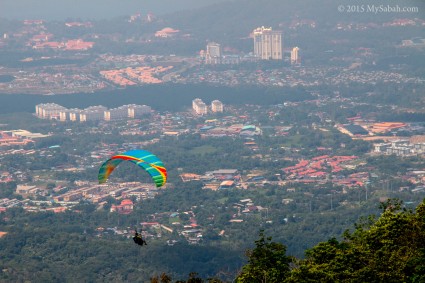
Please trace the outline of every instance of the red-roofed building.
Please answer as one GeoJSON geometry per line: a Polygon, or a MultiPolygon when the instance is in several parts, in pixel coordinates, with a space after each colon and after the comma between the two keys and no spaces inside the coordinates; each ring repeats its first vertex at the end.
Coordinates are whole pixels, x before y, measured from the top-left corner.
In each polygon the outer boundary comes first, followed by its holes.
{"type": "Polygon", "coordinates": [[[94,42],[86,42],[81,39],[76,39],[78,40],[68,40],[65,44],[65,49],[68,50],[87,50],[93,47],[94,46],[94,42]]]}
{"type": "Polygon", "coordinates": [[[328,159],[329,157],[329,155],[321,155],[323,156],[318,156],[311,159],[312,161],[316,161],[328,159]]]}
{"type": "Polygon", "coordinates": [[[157,222],[142,222],[141,225],[144,226],[158,226],[161,225],[157,222]]]}
{"type": "Polygon", "coordinates": [[[234,186],[234,181],[230,180],[226,180],[220,183],[220,187],[221,189],[230,188],[234,186]]]}
{"type": "Polygon", "coordinates": [[[45,210],[49,211],[53,211],[55,213],[62,213],[66,211],[67,209],[67,207],[56,207],[47,209],[45,210]]]}
{"type": "Polygon", "coordinates": [[[172,28],[168,27],[167,27],[160,30],[155,33],[155,37],[158,37],[167,38],[171,37],[180,32],[179,30],[176,30],[172,28]]]}
{"type": "Polygon", "coordinates": [[[131,199],[125,199],[123,200],[122,200],[120,205],[112,205],[110,211],[113,212],[117,212],[121,214],[130,214],[133,210],[134,205],[131,199]]]}
{"type": "Polygon", "coordinates": [[[94,25],[90,22],[67,22],[64,24],[68,27],[91,27],[94,25]]]}
{"type": "Polygon", "coordinates": [[[53,34],[49,33],[42,33],[40,34],[34,35],[31,40],[34,42],[45,42],[50,40],[53,36],[53,34]]]}
{"type": "Polygon", "coordinates": [[[43,20],[25,20],[23,21],[24,25],[39,25],[43,24],[43,20]]]}
{"type": "Polygon", "coordinates": [[[46,48],[59,49],[64,47],[64,44],[61,42],[52,42],[48,41],[50,42],[35,43],[37,44],[32,47],[34,49],[41,49],[46,48]]]}

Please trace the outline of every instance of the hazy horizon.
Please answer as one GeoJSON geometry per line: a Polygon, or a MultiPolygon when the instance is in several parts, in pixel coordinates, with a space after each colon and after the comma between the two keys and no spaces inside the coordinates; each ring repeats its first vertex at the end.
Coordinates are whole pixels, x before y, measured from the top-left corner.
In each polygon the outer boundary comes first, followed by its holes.
{"type": "Polygon", "coordinates": [[[139,12],[143,14],[150,12],[158,15],[162,14],[171,13],[177,11],[197,8],[219,2],[222,2],[226,0],[168,0],[148,1],[124,0],[120,1],[108,0],[92,0],[88,1],[84,0],[64,0],[60,1],[54,0],[42,0],[38,1],[30,0],[1,0],[0,18],[23,20],[27,19],[62,20],[68,18],[78,18],[84,20],[94,20],[105,19],[134,14],[139,12]]]}

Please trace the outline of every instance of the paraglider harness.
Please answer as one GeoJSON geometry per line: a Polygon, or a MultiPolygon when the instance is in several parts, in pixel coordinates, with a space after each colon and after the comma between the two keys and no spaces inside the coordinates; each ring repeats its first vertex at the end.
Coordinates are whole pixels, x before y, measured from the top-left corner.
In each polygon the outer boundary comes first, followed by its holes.
{"type": "Polygon", "coordinates": [[[141,232],[141,230],[139,234],[137,231],[137,229],[135,229],[135,236],[133,238],[134,242],[137,244],[141,246],[146,245],[147,245],[146,241],[142,238],[141,232]]]}

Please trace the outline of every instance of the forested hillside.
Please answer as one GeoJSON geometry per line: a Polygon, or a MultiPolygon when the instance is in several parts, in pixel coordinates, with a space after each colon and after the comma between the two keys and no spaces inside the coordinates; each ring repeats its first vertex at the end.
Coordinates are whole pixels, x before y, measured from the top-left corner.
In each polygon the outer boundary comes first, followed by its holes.
{"type": "MultiPolygon", "coordinates": [[[[234,282],[243,283],[258,283],[262,282],[279,283],[286,282],[290,283],[301,282],[424,282],[425,278],[425,202],[419,205],[415,212],[402,208],[402,203],[394,198],[381,204],[382,213],[380,217],[369,216],[356,224],[353,233],[347,230],[342,241],[332,238],[306,251],[306,259],[301,260],[285,255],[286,247],[280,243],[272,241],[272,237],[266,237],[264,231],[260,231],[260,237],[255,243],[255,247],[247,252],[248,263],[244,266],[234,282]]],[[[187,281],[175,281],[178,282],[205,282],[192,273],[187,281]]],[[[171,282],[171,277],[163,274],[160,282],[171,282]]],[[[209,279],[208,282],[222,282],[217,279],[209,279]]],[[[158,278],[153,278],[152,282],[159,282],[158,278]]]]}

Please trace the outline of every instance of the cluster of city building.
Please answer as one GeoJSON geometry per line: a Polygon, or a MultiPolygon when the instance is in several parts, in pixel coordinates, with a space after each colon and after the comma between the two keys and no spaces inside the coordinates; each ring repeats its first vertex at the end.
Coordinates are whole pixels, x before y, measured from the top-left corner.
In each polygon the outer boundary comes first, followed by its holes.
{"type": "MultiPolygon", "coordinates": [[[[254,58],[262,60],[284,60],[283,35],[282,31],[274,30],[270,27],[266,27],[262,26],[253,30],[251,34],[254,42],[254,53],[253,51],[254,58]]],[[[206,50],[201,50],[200,55],[205,64],[238,64],[241,59],[239,56],[225,55],[224,57],[221,45],[215,42],[209,42],[206,47],[206,50]]],[[[297,65],[301,63],[299,53],[300,49],[298,47],[294,47],[290,52],[290,61],[292,65],[297,65]]]]}
{"type": "Polygon", "coordinates": [[[180,178],[181,178],[183,182],[196,181],[201,181],[204,183],[203,188],[206,189],[216,190],[221,189],[225,189],[233,187],[239,183],[241,179],[240,172],[236,169],[221,169],[207,172],[203,175],[191,173],[184,173],[180,174],[180,178]]]}
{"type": "Polygon", "coordinates": [[[332,179],[332,183],[346,187],[359,186],[363,186],[368,179],[368,172],[359,172],[351,174],[347,176],[339,175],[342,170],[347,169],[351,170],[357,167],[357,156],[334,156],[324,155],[315,157],[310,160],[301,160],[296,165],[283,168],[282,170],[285,174],[287,180],[291,182],[302,183],[323,183],[328,181],[330,175],[329,170],[330,169],[331,174],[335,174],[335,178],[332,179]]]}
{"type": "Polygon", "coordinates": [[[149,12],[144,16],[142,17],[141,13],[132,14],[128,20],[129,23],[138,22],[144,22],[148,23],[153,22],[156,18],[156,17],[153,13],[149,12]]]}
{"type": "MultiPolygon", "coordinates": [[[[203,227],[198,224],[197,216],[193,210],[197,206],[193,206],[191,210],[178,212],[169,212],[157,213],[147,216],[154,221],[142,222],[139,224],[143,227],[142,232],[143,237],[147,239],[151,238],[162,237],[163,232],[172,233],[176,232],[180,235],[190,244],[198,244],[202,241],[205,230],[203,227]],[[172,224],[171,226],[167,226],[162,223],[172,224]]],[[[256,213],[263,213],[264,210],[268,216],[268,209],[254,204],[253,199],[242,199],[233,204],[229,209],[232,213],[231,219],[227,222],[232,223],[243,223],[245,216],[256,213]]],[[[116,228],[107,228],[99,227],[97,231],[102,232],[106,230],[112,231],[115,235],[123,235],[129,237],[129,231],[125,230],[120,230],[116,228]]],[[[120,206],[132,208],[132,202],[129,200],[123,200],[120,206]]],[[[171,240],[166,241],[169,246],[172,246],[178,242],[178,240],[171,240]]],[[[210,215],[206,220],[213,221],[216,215],[210,215]]],[[[226,230],[222,230],[217,234],[220,236],[224,236],[226,230]]],[[[271,220],[266,223],[272,223],[271,220]]]]}
{"type": "Polygon", "coordinates": [[[155,33],[155,37],[165,38],[169,38],[174,36],[180,32],[180,30],[177,30],[170,27],[167,27],[160,30],[155,33]]]}
{"type": "Polygon", "coordinates": [[[106,79],[118,85],[123,86],[127,86],[136,85],[140,83],[151,84],[155,84],[160,83],[163,81],[155,76],[168,71],[173,68],[173,66],[169,66],[165,67],[161,66],[152,67],[144,66],[142,67],[133,67],[135,68],[127,67],[122,69],[106,70],[100,71],[100,75],[106,79]]]}
{"type": "MultiPolygon", "coordinates": [[[[44,138],[50,136],[48,135],[44,135],[40,133],[32,133],[28,131],[20,129],[18,130],[0,131],[0,147],[22,147],[28,144],[33,143],[34,143],[35,139],[44,138]]],[[[13,155],[13,151],[9,152],[9,151],[3,149],[0,153],[0,157],[2,155],[6,155],[12,153],[13,155]]]]}
{"type": "Polygon", "coordinates": [[[4,199],[0,199],[0,212],[4,212],[8,209],[6,208],[11,208],[19,205],[20,203],[20,201],[16,199],[2,198],[4,199]]]}
{"type": "MultiPolygon", "coordinates": [[[[371,70],[371,71],[356,69],[348,69],[343,67],[335,66],[305,67],[304,66],[299,68],[285,67],[261,70],[261,72],[253,72],[247,69],[230,70],[223,70],[211,68],[195,70],[178,78],[175,82],[186,83],[197,83],[232,86],[243,85],[253,85],[287,87],[294,87],[298,86],[309,87],[315,87],[325,85],[336,86],[345,85],[353,82],[362,84],[375,85],[383,81],[387,83],[408,84],[424,84],[423,78],[416,76],[416,77],[392,70],[385,71],[381,70],[371,70]]],[[[255,57],[247,58],[241,56],[241,60],[255,60],[255,57]]]]}
{"type": "Polygon", "coordinates": [[[378,143],[374,144],[374,152],[388,155],[405,156],[409,156],[425,154],[425,142],[411,142],[408,140],[403,140],[396,140],[386,143],[378,143]]]}
{"type": "MultiPolygon", "coordinates": [[[[208,106],[199,98],[197,98],[192,101],[192,107],[196,114],[200,115],[204,115],[208,113],[208,106]]],[[[224,111],[224,107],[222,102],[218,100],[215,100],[211,102],[211,111],[214,113],[221,113],[224,111]]]]}
{"type": "Polygon", "coordinates": [[[199,132],[202,137],[214,137],[235,136],[239,136],[247,138],[250,137],[258,136],[262,135],[262,130],[258,127],[254,125],[233,124],[228,126],[216,126],[212,124],[208,123],[208,124],[199,128],[199,132]]]}
{"type": "MultiPolygon", "coordinates": [[[[52,49],[75,50],[87,50],[93,47],[95,43],[93,42],[87,42],[81,39],[76,39],[64,41],[50,41],[55,36],[51,33],[47,33],[43,31],[38,34],[33,35],[28,41],[26,46],[32,46],[33,49],[41,49],[48,48],[52,49]]],[[[79,23],[66,23],[66,26],[70,27],[77,26],[79,23]]],[[[4,37],[7,38],[7,34],[5,34],[4,37]]],[[[82,22],[81,25],[85,25],[82,22]]]]}
{"type": "MultiPolygon", "coordinates": [[[[104,185],[100,185],[87,182],[76,182],[80,184],[77,188],[68,190],[69,188],[58,186],[53,189],[53,194],[52,201],[58,205],[65,207],[69,207],[79,203],[79,201],[84,200],[90,201],[92,203],[100,205],[106,204],[106,199],[111,197],[122,202],[116,205],[111,205],[111,212],[126,213],[132,210],[133,203],[128,201],[129,198],[133,198],[139,201],[155,197],[158,193],[158,189],[154,185],[145,183],[135,182],[125,182],[117,184],[112,183],[104,185]]],[[[35,185],[17,185],[16,194],[20,195],[25,199],[32,198],[36,198],[39,196],[46,196],[50,193],[46,188],[42,188],[35,185]]],[[[16,205],[17,202],[13,200],[7,201],[3,199],[0,202],[0,206],[7,208],[16,205]]],[[[53,203],[49,201],[49,206],[53,203]]]]}
{"type": "MultiPolygon", "coordinates": [[[[161,237],[163,231],[164,232],[172,233],[175,231],[180,235],[184,237],[189,244],[198,244],[202,241],[205,230],[203,227],[198,224],[197,217],[193,210],[188,210],[190,211],[157,213],[149,216],[156,221],[151,222],[144,222],[140,223],[143,227],[142,235],[146,238],[150,238],[161,237]],[[171,228],[161,223],[171,223],[171,228]],[[190,218],[187,220],[182,220],[181,215],[185,215],[185,218],[190,218]]],[[[268,216],[268,208],[257,205],[254,204],[253,200],[248,198],[249,199],[242,199],[235,203],[227,209],[232,213],[231,218],[228,222],[231,223],[243,223],[245,216],[257,213],[263,213],[264,210],[268,216]]],[[[168,240],[166,244],[173,246],[178,240],[168,240]]],[[[210,215],[206,220],[214,221],[215,215],[210,215]]],[[[222,230],[217,234],[220,236],[224,236],[226,230],[222,230]]],[[[267,223],[273,223],[270,219],[267,223]]],[[[192,209],[197,208],[194,205],[192,209]]]]}
{"type": "MultiPolygon", "coordinates": [[[[237,213],[236,213],[232,215],[232,219],[229,220],[230,223],[240,223],[244,221],[241,217],[241,216],[252,213],[257,212],[268,211],[268,208],[266,208],[261,206],[255,205],[252,199],[248,198],[246,199],[242,199],[238,202],[233,204],[232,208],[237,209],[237,213]]],[[[224,229],[220,232],[224,234],[224,229]]],[[[268,221],[269,224],[272,221],[268,221]]]]}
{"type": "MultiPolygon", "coordinates": [[[[261,186],[267,183],[273,182],[268,180],[263,176],[265,172],[260,170],[251,170],[245,171],[246,175],[244,173],[243,177],[241,173],[238,169],[220,169],[212,171],[208,171],[201,175],[192,173],[183,173],[179,175],[183,182],[199,181],[203,182],[202,189],[207,189],[215,191],[220,190],[233,188],[246,189],[251,185],[257,186],[261,186]]],[[[277,181],[274,183],[278,185],[283,185],[284,183],[281,179],[277,181]]]]}
{"type": "Polygon", "coordinates": [[[92,106],[82,110],[77,108],[73,109],[68,109],[60,105],[53,103],[47,103],[45,104],[40,104],[36,105],[36,117],[43,119],[55,119],[61,121],[78,121],[82,122],[103,120],[107,121],[131,118],[137,118],[151,113],[151,107],[144,105],[138,105],[134,104],[124,105],[116,108],[110,109],[104,106],[92,106]]]}
{"type": "Polygon", "coordinates": [[[1,131],[0,134],[0,146],[22,146],[33,142],[33,140],[25,138],[24,139],[16,136],[14,136],[6,132],[1,131]]]}
{"type": "Polygon", "coordinates": [[[337,129],[343,133],[351,136],[351,137],[383,134],[387,133],[391,131],[402,129],[407,129],[410,127],[409,124],[400,122],[386,122],[372,123],[365,121],[360,117],[354,117],[346,119],[352,122],[352,124],[341,125],[337,125],[337,129]]]}
{"type": "Polygon", "coordinates": [[[425,38],[412,38],[414,39],[404,40],[403,39],[401,46],[406,47],[425,47],[425,38]]]}
{"type": "MultiPolygon", "coordinates": [[[[148,216],[156,221],[144,222],[139,223],[143,226],[142,233],[143,237],[148,238],[162,237],[163,232],[173,233],[175,231],[180,235],[184,237],[189,244],[197,244],[201,241],[203,236],[201,226],[197,222],[196,216],[192,209],[188,211],[178,212],[173,212],[155,213],[155,215],[148,216]],[[186,215],[190,219],[183,221],[180,217],[180,215],[186,215]],[[163,224],[164,223],[171,223],[173,229],[163,224]]],[[[179,241],[176,240],[168,240],[167,245],[172,246],[179,241]]]]}

